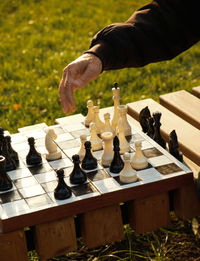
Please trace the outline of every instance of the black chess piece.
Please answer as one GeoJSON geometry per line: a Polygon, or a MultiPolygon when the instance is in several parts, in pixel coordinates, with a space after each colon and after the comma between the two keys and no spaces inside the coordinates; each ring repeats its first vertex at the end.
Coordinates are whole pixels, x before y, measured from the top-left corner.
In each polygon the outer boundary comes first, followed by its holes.
{"type": "Polygon", "coordinates": [[[148,123],[147,119],[150,117],[151,117],[150,111],[147,105],[146,107],[141,110],[139,114],[139,121],[142,128],[142,130],[145,134],[148,130],[148,123]]]}
{"type": "Polygon", "coordinates": [[[90,141],[86,141],[84,145],[85,145],[85,151],[86,149],[85,157],[83,158],[81,167],[85,170],[89,170],[96,169],[97,167],[97,159],[92,155],[91,150],[91,143],[90,141]]]}
{"type": "Polygon", "coordinates": [[[11,137],[9,136],[5,136],[5,138],[7,142],[8,153],[9,153],[11,158],[15,161],[16,165],[20,164],[19,163],[19,158],[17,152],[12,148],[11,143],[11,137]]]}
{"type": "Polygon", "coordinates": [[[5,191],[10,190],[13,186],[13,185],[10,178],[9,177],[6,172],[6,160],[4,156],[0,155],[0,191],[5,191]]]}
{"type": "Polygon", "coordinates": [[[68,186],[67,185],[64,180],[64,170],[62,169],[60,169],[56,171],[58,179],[58,184],[54,191],[54,197],[59,200],[63,200],[68,198],[71,197],[72,193],[70,187],[68,186]]]}
{"type": "Polygon", "coordinates": [[[166,149],[166,143],[164,139],[162,137],[160,132],[161,122],[160,124],[161,113],[159,112],[155,112],[154,114],[153,112],[154,124],[154,133],[153,140],[156,142],[165,149],[166,149]]]}
{"type": "Polygon", "coordinates": [[[28,142],[30,147],[29,152],[26,157],[26,161],[27,165],[37,165],[42,163],[42,158],[40,153],[36,151],[34,144],[35,144],[35,139],[33,137],[29,137],[31,138],[28,138],[28,142]]]}
{"type": "Polygon", "coordinates": [[[153,117],[149,117],[147,120],[148,124],[148,128],[147,133],[148,136],[153,139],[154,133],[154,128],[153,123],[154,125],[154,121],[153,117]]]}
{"type": "Polygon", "coordinates": [[[169,137],[169,141],[168,146],[169,144],[169,150],[170,154],[171,154],[177,159],[182,162],[183,162],[183,156],[181,151],[180,153],[178,149],[179,147],[176,131],[174,130],[170,133],[169,137]]]}
{"type": "Polygon", "coordinates": [[[80,184],[84,183],[87,179],[86,173],[81,169],[79,163],[80,165],[80,160],[79,155],[76,154],[72,156],[73,164],[74,162],[74,167],[70,175],[70,182],[73,184],[80,184]]]}
{"type": "Polygon", "coordinates": [[[114,82],[114,88],[117,89],[118,87],[118,83],[116,82],[114,82]]]}
{"type": "Polygon", "coordinates": [[[5,137],[1,136],[2,146],[2,154],[5,158],[5,167],[6,171],[11,171],[16,169],[16,167],[17,167],[15,162],[11,157],[8,150],[7,141],[5,137]]]}
{"type": "Polygon", "coordinates": [[[4,135],[4,129],[0,127],[0,155],[2,155],[2,150],[4,135]]]}
{"type": "Polygon", "coordinates": [[[120,153],[119,140],[117,136],[115,136],[113,140],[113,148],[114,154],[113,159],[111,163],[110,168],[109,170],[113,173],[118,173],[123,169],[124,165],[124,163],[120,155],[120,153]]]}

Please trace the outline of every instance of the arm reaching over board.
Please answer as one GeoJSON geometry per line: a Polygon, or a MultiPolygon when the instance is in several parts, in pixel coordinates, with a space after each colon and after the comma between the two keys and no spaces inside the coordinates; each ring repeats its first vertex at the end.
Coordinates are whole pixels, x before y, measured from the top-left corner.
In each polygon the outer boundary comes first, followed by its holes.
{"type": "Polygon", "coordinates": [[[139,67],[144,66],[150,63],[171,59],[178,55],[189,48],[200,40],[200,36],[199,1],[195,0],[188,1],[186,0],[155,0],[136,11],[125,23],[117,23],[107,26],[96,34],[91,42],[90,49],[76,60],[68,65],[64,70],[62,79],[60,85],[60,95],[64,112],[69,113],[71,109],[75,111],[75,102],[73,96],[73,91],[78,88],[83,88],[92,80],[97,78],[100,73],[104,70],[108,70],[119,69],[127,67],[139,67]]]}

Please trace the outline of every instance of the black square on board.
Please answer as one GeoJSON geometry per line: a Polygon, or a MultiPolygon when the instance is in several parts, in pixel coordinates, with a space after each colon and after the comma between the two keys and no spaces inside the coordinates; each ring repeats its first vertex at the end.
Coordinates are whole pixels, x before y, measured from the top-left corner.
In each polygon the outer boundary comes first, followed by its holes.
{"type": "Polygon", "coordinates": [[[157,170],[158,171],[163,175],[171,174],[174,173],[182,171],[182,169],[174,163],[170,163],[170,164],[163,165],[161,166],[155,167],[157,170]]]}
{"type": "Polygon", "coordinates": [[[2,204],[11,202],[22,199],[22,198],[18,192],[17,190],[13,190],[13,191],[6,192],[2,194],[0,194],[0,203],[2,203],[2,204]]]}
{"type": "Polygon", "coordinates": [[[89,183],[84,183],[86,184],[82,184],[78,186],[75,186],[71,188],[73,193],[76,195],[74,196],[79,196],[87,194],[94,192],[96,192],[97,191],[94,186],[93,186],[89,183]]]}
{"type": "Polygon", "coordinates": [[[151,148],[143,150],[142,151],[145,156],[145,157],[150,158],[159,156],[163,155],[157,148],[153,147],[154,148],[151,148]]]}

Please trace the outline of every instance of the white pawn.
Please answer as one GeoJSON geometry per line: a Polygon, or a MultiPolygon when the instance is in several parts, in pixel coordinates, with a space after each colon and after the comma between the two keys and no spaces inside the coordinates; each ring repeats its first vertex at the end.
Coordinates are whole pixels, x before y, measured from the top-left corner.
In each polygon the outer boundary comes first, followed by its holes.
{"type": "Polygon", "coordinates": [[[112,88],[113,97],[114,105],[114,111],[113,118],[111,122],[111,125],[114,130],[116,130],[117,125],[119,117],[118,107],[120,104],[120,88],[119,88],[117,83],[114,83],[114,88],[112,88]]]}
{"type": "Polygon", "coordinates": [[[131,167],[130,160],[130,154],[126,152],[123,156],[124,166],[120,173],[120,181],[124,183],[131,183],[137,181],[138,179],[136,170],[135,170],[131,167]]]}
{"type": "Polygon", "coordinates": [[[56,160],[62,158],[62,156],[61,151],[58,151],[57,149],[57,145],[52,141],[54,140],[58,137],[57,136],[53,128],[49,128],[48,130],[47,128],[47,132],[45,138],[45,146],[48,152],[48,154],[46,154],[46,159],[49,160],[56,160]]]}
{"type": "Polygon", "coordinates": [[[146,168],[148,166],[148,162],[146,157],[144,155],[141,149],[142,145],[141,141],[137,141],[133,144],[135,144],[135,148],[136,150],[134,155],[131,161],[131,165],[134,169],[138,169],[137,170],[146,168]]]}
{"type": "Polygon", "coordinates": [[[115,135],[115,131],[114,130],[111,126],[110,121],[110,113],[105,113],[104,115],[105,125],[104,132],[112,132],[113,134],[114,135],[115,135]]]}
{"type": "Polygon", "coordinates": [[[77,153],[79,156],[80,161],[82,161],[85,155],[85,146],[84,146],[86,139],[87,141],[87,136],[85,134],[81,134],[83,135],[80,135],[81,145],[79,152],[77,153]]]}
{"type": "Polygon", "coordinates": [[[124,132],[123,123],[122,119],[119,119],[118,126],[118,135],[120,147],[120,154],[124,154],[126,152],[130,152],[130,146],[128,142],[125,137],[124,132]]]}
{"type": "Polygon", "coordinates": [[[103,132],[101,135],[102,138],[104,142],[104,150],[102,155],[101,162],[104,167],[109,167],[112,161],[114,155],[113,146],[112,148],[113,140],[113,136],[112,132],[103,132]]]}
{"type": "Polygon", "coordinates": [[[123,120],[122,121],[122,123],[124,130],[124,135],[127,136],[131,135],[132,134],[131,131],[131,127],[127,119],[127,106],[125,105],[119,105],[118,107],[119,115],[119,119],[123,120]]]}
{"type": "Polygon", "coordinates": [[[97,134],[101,134],[103,131],[105,127],[104,123],[100,120],[99,113],[99,106],[95,106],[93,107],[94,113],[94,122],[96,125],[97,134]]]}
{"type": "Polygon", "coordinates": [[[90,125],[90,131],[91,135],[89,140],[91,143],[92,151],[94,151],[102,149],[103,145],[102,146],[102,141],[97,135],[96,130],[96,126],[94,122],[91,122],[90,125]]]}
{"type": "Polygon", "coordinates": [[[92,100],[88,100],[87,103],[88,112],[86,117],[84,123],[86,127],[89,127],[89,124],[94,121],[94,115],[93,106],[94,108],[93,102],[92,100]]]}

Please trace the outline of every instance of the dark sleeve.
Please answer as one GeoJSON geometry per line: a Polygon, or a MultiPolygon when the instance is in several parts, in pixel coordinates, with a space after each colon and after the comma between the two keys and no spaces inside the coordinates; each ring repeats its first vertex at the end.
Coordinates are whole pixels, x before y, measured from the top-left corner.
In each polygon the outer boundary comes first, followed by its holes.
{"type": "Polygon", "coordinates": [[[199,0],[155,0],[137,11],[124,23],[117,23],[108,26],[96,34],[92,40],[90,48],[88,52],[94,54],[100,58],[103,64],[103,70],[118,69],[128,67],[139,67],[154,62],[171,59],[187,49],[200,40],[200,35],[199,0]]]}

